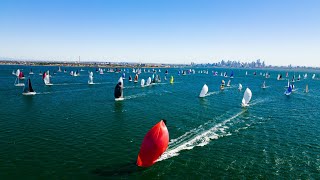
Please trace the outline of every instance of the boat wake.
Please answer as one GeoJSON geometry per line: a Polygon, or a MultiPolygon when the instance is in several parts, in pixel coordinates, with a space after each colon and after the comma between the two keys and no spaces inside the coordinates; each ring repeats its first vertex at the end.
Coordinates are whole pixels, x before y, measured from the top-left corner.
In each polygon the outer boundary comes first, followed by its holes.
{"type": "Polygon", "coordinates": [[[231,135],[231,133],[225,131],[230,128],[229,127],[229,122],[236,118],[245,112],[247,111],[245,109],[229,118],[228,118],[208,129],[205,128],[206,126],[211,125],[212,121],[210,121],[194,129],[193,129],[179,137],[170,141],[168,150],[157,160],[160,161],[171,158],[171,157],[178,156],[180,151],[185,150],[190,150],[197,146],[204,146],[208,144],[211,140],[218,139],[218,138],[231,135]]]}
{"type": "Polygon", "coordinates": [[[221,92],[219,91],[213,91],[215,92],[210,92],[205,95],[205,97],[211,96],[212,95],[219,94],[221,92]]]}

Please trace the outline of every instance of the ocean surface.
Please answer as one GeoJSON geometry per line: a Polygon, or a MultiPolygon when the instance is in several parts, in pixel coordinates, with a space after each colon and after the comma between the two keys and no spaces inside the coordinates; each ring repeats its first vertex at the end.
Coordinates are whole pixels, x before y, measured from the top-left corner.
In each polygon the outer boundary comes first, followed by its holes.
{"type": "Polygon", "coordinates": [[[195,69],[195,74],[178,75],[179,69],[169,69],[168,80],[164,81],[164,69],[157,73],[161,76],[162,82],[150,87],[140,88],[140,78],[146,79],[153,74],[141,72],[138,84],[128,81],[129,74],[134,78],[131,68],[124,81],[124,101],[115,102],[113,92],[121,73],[107,73],[100,75],[95,68],[83,68],[78,77],[69,76],[69,71],[81,70],[75,67],[61,67],[62,70],[66,69],[68,73],[59,72],[53,74],[59,67],[32,66],[0,66],[0,97],[1,101],[0,116],[0,179],[132,179],[184,179],[228,179],[233,178],[266,179],[320,179],[320,87],[319,72],[308,71],[289,71],[289,77],[301,75],[301,81],[294,82],[296,91],[289,96],[284,95],[287,83],[285,76],[286,71],[268,70],[271,76],[267,79],[259,74],[267,70],[227,69],[209,69],[209,74],[198,73],[203,69],[195,69]],[[169,147],[156,164],[148,168],[139,168],[135,164],[142,140],[149,129],[162,119],[166,119],[170,138],[169,147]],[[22,96],[22,87],[13,86],[16,78],[12,73],[18,69],[23,71],[26,77],[30,76],[36,96],[22,96]],[[221,72],[229,73],[234,70],[234,77],[231,81],[231,87],[220,92],[219,87],[222,79],[227,82],[229,78],[219,76],[221,72]],[[246,87],[250,88],[253,93],[249,108],[241,108],[241,101],[246,87]],[[45,86],[39,72],[50,70],[52,87],[45,86]],[[208,85],[210,93],[204,98],[198,97],[204,83],[208,85]],[[94,85],[88,85],[88,71],[94,71],[94,85]],[[282,74],[284,80],[276,80],[278,72],[282,74]],[[169,83],[170,75],[174,76],[174,84],[169,83]],[[309,84],[309,93],[304,93],[306,84],[309,84]],[[266,83],[267,89],[260,88],[264,80],[266,83]],[[242,91],[238,91],[238,82],[243,85],[242,91]],[[31,67],[35,75],[28,75],[31,67]],[[213,76],[212,71],[218,71],[218,76],[213,76]],[[308,75],[307,79],[303,79],[304,73],[308,75]],[[311,78],[314,72],[317,78],[311,78]],[[255,70],[257,75],[252,75],[255,70]]]}

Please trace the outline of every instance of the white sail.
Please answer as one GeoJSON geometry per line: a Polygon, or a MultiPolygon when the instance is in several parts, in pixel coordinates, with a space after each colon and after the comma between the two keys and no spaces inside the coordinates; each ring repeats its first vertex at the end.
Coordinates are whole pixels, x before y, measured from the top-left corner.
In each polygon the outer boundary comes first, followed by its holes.
{"type": "Polygon", "coordinates": [[[242,101],[242,106],[248,106],[249,101],[250,102],[252,95],[252,93],[250,89],[248,88],[247,87],[244,93],[244,95],[242,101]]]}
{"type": "Polygon", "coordinates": [[[201,91],[199,97],[205,97],[206,93],[207,95],[208,89],[208,87],[205,83],[204,86],[203,86],[201,91]]]}
{"type": "Polygon", "coordinates": [[[150,76],[147,80],[146,85],[147,86],[149,86],[151,83],[151,78],[150,76]]]}
{"type": "Polygon", "coordinates": [[[312,79],[315,79],[315,76],[317,75],[313,74],[312,79]]]}
{"type": "Polygon", "coordinates": [[[89,74],[89,77],[88,84],[93,84],[93,74],[92,70],[89,74]]]}
{"type": "Polygon", "coordinates": [[[227,87],[230,87],[231,80],[229,80],[227,84],[227,87]]]}
{"type": "Polygon", "coordinates": [[[50,78],[49,71],[48,71],[44,73],[43,82],[44,80],[45,85],[52,85],[50,82],[50,78]]]}
{"type": "Polygon", "coordinates": [[[141,87],[144,87],[145,83],[145,80],[143,79],[141,79],[141,87]]]}
{"type": "Polygon", "coordinates": [[[17,70],[15,75],[18,77],[19,77],[20,71],[19,69],[17,70]]]}
{"type": "Polygon", "coordinates": [[[239,89],[241,92],[242,88],[242,84],[239,83],[238,91],[239,89]]]}

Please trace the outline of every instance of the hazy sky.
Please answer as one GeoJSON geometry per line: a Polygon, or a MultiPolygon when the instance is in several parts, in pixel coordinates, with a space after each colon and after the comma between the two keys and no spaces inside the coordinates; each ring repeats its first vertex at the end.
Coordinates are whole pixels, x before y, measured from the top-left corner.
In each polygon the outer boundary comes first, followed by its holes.
{"type": "Polygon", "coordinates": [[[0,57],[24,58],[58,60],[77,60],[80,55],[82,60],[152,62],[176,63],[205,62],[216,62],[222,60],[233,60],[250,61],[258,59],[264,60],[267,64],[278,65],[295,65],[320,66],[320,0],[206,0],[104,0],[71,1],[65,0],[20,0],[0,0],[0,57]]]}

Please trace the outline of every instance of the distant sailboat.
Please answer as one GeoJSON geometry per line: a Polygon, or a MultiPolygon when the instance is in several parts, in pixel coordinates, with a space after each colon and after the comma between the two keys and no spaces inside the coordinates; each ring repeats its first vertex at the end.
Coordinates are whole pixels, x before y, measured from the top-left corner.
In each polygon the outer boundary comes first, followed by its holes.
{"type": "Polygon", "coordinates": [[[239,83],[239,85],[238,90],[241,91],[242,89],[242,84],[239,83]]]}
{"type": "Polygon", "coordinates": [[[265,81],[264,81],[261,88],[263,89],[267,88],[266,87],[265,81]]]}
{"type": "Polygon", "coordinates": [[[147,80],[145,87],[146,86],[150,86],[151,85],[151,81],[152,81],[150,76],[147,80]]]}
{"type": "Polygon", "coordinates": [[[170,84],[173,84],[174,82],[174,77],[172,75],[170,79],[170,84]]]}
{"type": "Polygon", "coordinates": [[[104,74],[103,69],[99,68],[99,74],[102,74],[100,75],[104,74]]]}
{"type": "Polygon", "coordinates": [[[34,95],[37,93],[33,90],[30,78],[26,81],[23,91],[23,93],[21,94],[26,95],[34,95]]]}
{"type": "Polygon", "coordinates": [[[277,80],[281,80],[282,79],[282,75],[280,74],[278,74],[277,79],[277,80]]]}
{"type": "Polygon", "coordinates": [[[59,65],[58,72],[62,72],[61,67],[59,65]]]}
{"type": "Polygon", "coordinates": [[[126,76],[125,71],[122,75],[122,79],[126,79],[126,76]]]}
{"type": "Polygon", "coordinates": [[[41,70],[39,72],[40,77],[41,76],[43,75],[43,74],[41,70]]]}
{"type": "Polygon", "coordinates": [[[230,87],[231,81],[232,80],[229,80],[226,86],[229,87],[230,87]]]}
{"type": "Polygon", "coordinates": [[[225,82],[224,80],[221,81],[220,90],[224,90],[225,82]]]}
{"type": "Polygon", "coordinates": [[[297,81],[300,81],[301,77],[299,73],[297,81]]]}
{"type": "Polygon", "coordinates": [[[12,72],[12,75],[16,75],[14,69],[12,72]]]}
{"type": "Polygon", "coordinates": [[[232,80],[234,77],[234,72],[232,70],[230,77],[232,80]]]}
{"type": "Polygon", "coordinates": [[[288,88],[284,93],[285,95],[289,96],[292,92],[292,86],[290,84],[288,88]]]}
{"type": "Polygon", "coordinates": [[[32,75],[34,74],[32,70],[32,69],[31,67],[29,74],[32,75]]]}
{"type": "Polygon", "coordinates": [[[137,83],[138,81],[138,74],[136,74],[134,79],[134,83],[137,83]]]}
{"type": "Polygon", "coordinates": [[[167,71],[166,69],[165,74],[168,74],[168,70],[167,71]]]}
{"type": "Polygon", "coordinates": [[[307,75],[308,76],[306,72],[304,75],[304,79],[307,79],[307,75]]]}
{"type": "Polygon", "coordinates": [[[25,77],[22,71],[20,71],[19,75],[19,79],[25,79],[25,77]]]}
{"type": "Polygon", "coordinates": [[[114,93],[115,101],[119,101],[124,100],[123,95],[123,88],[124,86],[122,77],[120,77],[120,79],[118,81],[117,85],[115,87],[114,93]]]}
{"type": "Polygon", "coordinates": [[[166,82],[167,78],[166,75],[165,75],[164,79],[166,82]]]}
{"type": "Polygon", "coordinates": [[[43,74],[43,80],[45,84],[45,85],[50,86],[54,84],[50,83],[50,78],[49,71],[45,72],[43,74]]]}
{"type": "Polygon", "coordinates": [[[20,83],[19,80],[19,78],[17,77],[14,84],[16,86],[25,86],[25,84],[24,83],[20,83]]]}
{"type": "Polygon", "coordinates": [[[250,89],[248,88],[247,87],[244,93],[244,95],[242,101],[242,107],[246,107],[249,106],[249,103],[252,97],[252,93],[250,89]]]}
{"type": "Polygon", "coordinates": [[[130,83],[131,81],[132,83],[132,76],[130,74],[128,79],[130,83]]]}
{"type": "Polygon", "coordinates": [[[308,93],[309,92],[308,85],[309,84],[306,84],[305,93],[308,93]]]}
{"type": "Polygon", "coordinates": [[[247,70],[245,74],[247,77],[248,73],[247,70]]]}
{"type": "Polygon", "coordinates": [[[205,97],[206,93],[207,95],[208,89],[208,87],[205,83],[204,86],[203,86],[199,96],[199,97],[203,98],[201,97],[205,97]]]}
{"type": "Polygon", "coordinates": [[[312,79],[315,79],[315,76],[317,75],[313,74],[312,79]]]}
{"type": "Polygon", "coordinates": [[[93,79],[93,73],[92,70],[89,74],[88,84],[90,85],[94,84],[93,79]]]}
{"type": "Polygon", "coordinates": [[[145,85],[145,80],[143,79],[141,79],[141,87],[144,87],[145,85]]]}

